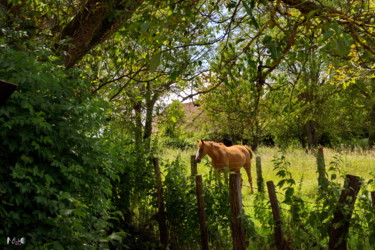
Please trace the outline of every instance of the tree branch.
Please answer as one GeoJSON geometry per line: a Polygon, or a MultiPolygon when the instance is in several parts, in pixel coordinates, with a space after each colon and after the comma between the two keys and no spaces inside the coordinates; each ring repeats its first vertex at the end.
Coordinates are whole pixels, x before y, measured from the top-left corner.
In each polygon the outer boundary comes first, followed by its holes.
{"type": "Polygon", "coordinates": [[[130,19],[137,8],[142,4],[144,0],[131,0],[127,1],[117,0],[104,0],[100,1],[96,0],[89,0],[72,20],[65,27],[62,32],[59,40],[55,46],[59,51],[63,51],[62,55],[67,68],[71,67],[85,55],[90,50],[110,37],[121,25],[124,21],[130,19]],[[113,13],[110,16],[109,13],[113,13]]]}

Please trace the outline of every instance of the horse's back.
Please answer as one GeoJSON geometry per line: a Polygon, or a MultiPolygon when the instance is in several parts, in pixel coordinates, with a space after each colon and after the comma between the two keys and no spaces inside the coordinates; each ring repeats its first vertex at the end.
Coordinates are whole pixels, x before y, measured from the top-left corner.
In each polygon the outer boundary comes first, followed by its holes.
{"type": "Polygon", "coordinates": [[[241,166],[247,165],[250,163],[251,159],[251,151],[248,150],[246,146],[239,145],[235,145],[227,148],[229,154],[230,160],[234,165],[243,165],[241,166]]]}
{"type": "Polygon", "coordinates": [[[249,156],[251,159],[251,151],[249,147],[244,145],[232,145],[234,146],[226,147],[230,150],[234,152],[236,151],[240,151],[241,152],[245,155],[249,156]]]}
{"type": "Polygon", "coordinates": [[[249,147],[245,145],[244,146],[240,146],[242,151],[244,154],[245,156],[246,154],[246,162],[249,163],[251,161],[252,157],[252,153],[250,147],[249,147]]]}
{"type": "Polygon", "coordinates": [[[226,146],[222,143],[214,143],[212,144],[214,151],[214,156],[211,162],[212,166],[217,169],[220,169],[226,166],[230,168],[231,171],[238,171],[242,167],[250,166],[252,156],[250,148],[247,146],[238,145],[234,145],[229,147],[226,146]]]}

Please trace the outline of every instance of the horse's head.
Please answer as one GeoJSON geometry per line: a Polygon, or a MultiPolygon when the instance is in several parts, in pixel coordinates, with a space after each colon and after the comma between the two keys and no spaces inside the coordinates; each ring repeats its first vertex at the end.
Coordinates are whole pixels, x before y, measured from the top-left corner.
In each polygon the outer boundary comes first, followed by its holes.
{"type": "Polygon", "coordinates": [[[202,158],[207,154],[207,146],[204,142],[203,140],[198,140],[198,149],[196,155],[195,160],[197,163],[201,162],[202,158]]]}

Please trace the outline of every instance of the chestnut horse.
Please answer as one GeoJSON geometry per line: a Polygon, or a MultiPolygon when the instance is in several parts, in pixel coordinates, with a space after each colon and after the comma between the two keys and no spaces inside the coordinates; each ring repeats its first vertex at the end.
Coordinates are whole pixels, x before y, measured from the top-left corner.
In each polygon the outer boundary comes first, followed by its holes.
{"type": "Polygon", "coordinates": [[[251,189],[251,193],[253,193],[252,179],[251,174],[251,160],[253,156],[252,149],[248,146],[236,145],[228,147],[221,143],[209,141],[198,140],[198,148],[195,159],[198,164],[207,153],[211,159],[211,166],[219,172],[225,169],[227,166],[231,172],[240,172],[241,166],[245,168],[247,174],[251,189]]]}

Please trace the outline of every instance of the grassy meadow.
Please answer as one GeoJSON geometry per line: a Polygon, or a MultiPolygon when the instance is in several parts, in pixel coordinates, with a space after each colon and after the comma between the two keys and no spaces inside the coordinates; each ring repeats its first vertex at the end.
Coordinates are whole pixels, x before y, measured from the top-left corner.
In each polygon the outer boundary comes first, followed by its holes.
{"type": "MultiPolygon", "coordinates": [[[[262,166],[263,178],[265,182],[271,180],[276,184],[279,180],[274,169],[273,158],[283,155],[290,164],[289,170],[296,182],[297,188],[303,196],[312,196],[316,193],[318,184],[317,178],[318,178],[316,158],[315,154],[311,153],[307,153],[302,149],[291,149],[281,152],[279,148],[260,147],[252,160],[251,174],[253,179],[253,187],[257,188],[257,179],[255,165],[255,156],[260,156],[262,161],[262,166]]],[[[342,149],[336,150],[325,148],[324,153],[326,168],[330,177],[331,172],[329,170],[330,166],[335,162],[340,170],[340,173],[336,173],[340,183],[343,183],[343,175],[348,174],[360,176],[366,180],[374,178],[375,172],[375,150],[364,150],[360,148],[356,148],[352,150],[346,149],[342,149]]],[[[184,150],[170,149],[165,149],[161,155],[161,159],[165,161],[174,161],[178,156],[186,167],[186,173],[190,175],[190,156],[196,153],[195,149],[184,150]]],[[[200,164],[198,164],[198,174],[203,174],[203,179],[209,172],[211,167],[209,163],[210,159],[209,156],[205,156],[200,164]]],[[[250,188],[245,171],[243,168],[241,172],[244,179],[242,192],[245,197],[250,193],[250,188]]]]}

